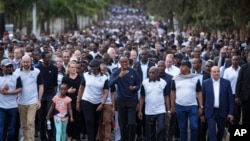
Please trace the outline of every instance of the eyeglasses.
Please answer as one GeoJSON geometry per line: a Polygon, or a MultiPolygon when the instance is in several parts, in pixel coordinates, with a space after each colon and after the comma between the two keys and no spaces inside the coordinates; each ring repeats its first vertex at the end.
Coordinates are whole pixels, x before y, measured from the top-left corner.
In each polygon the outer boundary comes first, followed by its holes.
{"type": "Polygon", "coordinates": [[[12,68],[12,65],[7,65],[9,66],[5,66],[5,68],[12,68]]]}

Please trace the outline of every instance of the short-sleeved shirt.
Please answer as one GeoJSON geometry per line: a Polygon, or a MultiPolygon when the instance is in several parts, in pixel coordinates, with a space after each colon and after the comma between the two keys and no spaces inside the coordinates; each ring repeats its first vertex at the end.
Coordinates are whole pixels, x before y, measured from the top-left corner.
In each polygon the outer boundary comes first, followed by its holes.
{"type": "Polygon", "coordinates": [[[84,86],[84,90],[82,98],[82,100],[85,100],[93,104],[97,104],[102,102],[103,92],[104,89],[109,89],[108,82],[108,77],[106,75],[99,73],[98,75],[94,75],[94,74],[90,72],[87,72],[83,74],[83,79],[82,77],[81,85],[84,86]]]}
{"type": "MultiPolygon", "coordinates": [[[[17,89],[18,88],[22,88],[22,83],[20,78],[18,74],[12,73],[14,74],[4,75],[0,76],[0,88],[2,88],[6,85],[8,85],[9,89],[8,91],[13,91],[17,89]]],[[[19,95],[4,95],[0,93],[0,108],[8,109],[12,108],[16,108],[18,107],[17,102],[17,96],[19,95]]]]}
{"type": "Polygon", "coordinates": [[[68,115],[68,105],[71,101],[71,98],[67,97],[69,96],[61,97],[57,95],[55,95],[52,100],[55,104],[55,107],[56,111],[54,117],[56,119],[60,118],[63,122],[64,121],[68,119],[67,113],[68,115]],[[65,116],[62,117],[56,115],[60,113],[60,114],[65,116]]]}
{"type": "Polygon", "coordinates": [[[34,104],[38,102],[39,92],[38,93],[39,87],[39,85],[45,84],[44,83],[39,69],[35,68],[32,67],[29,72],[26,72],[21,69],[23,68],[17,68],[19,69],[15,70],[15,74],[18,74],[22,82],[23,86],[22,92],[21,93],[18,97],[17,102],[18,100],[18,104],[23,105],[27,105],[34,104]]]}
{"type": "Polygon", "coordinates": [[[180,105],[185,106],[187,106],[198,105],[197,100],[197,92],[201,92],[201,86],[198,76],[194,74],[184,75],[180,74],[175,77],[174,78],[171,84],[171,90],[176,91],[176,97],[175,102],[180,105]]]}
{"type": "Polygon", "coordinates": [[[148,115],[154,115],[164,113],[166,113],[165,100],[164,96],[167,96],[167,85],[166,81],[160,78],[160,79],[155,81],[151,81],[148,79],[146,79],[142,82],[141,93],[142,96],[145,96],[145,114],[148,115]]]}

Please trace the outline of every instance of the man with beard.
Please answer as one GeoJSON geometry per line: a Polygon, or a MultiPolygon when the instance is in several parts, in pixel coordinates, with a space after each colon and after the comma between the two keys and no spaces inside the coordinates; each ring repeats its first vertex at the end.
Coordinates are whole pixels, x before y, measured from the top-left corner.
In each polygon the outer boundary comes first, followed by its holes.
{"type": "Polygon", "coordinates": [[[24,135],[24,140],[27,141],[34,141],[35,127],[35,117],[37,109],[40,109],[41,105],[41,101],[43,93],[44,88],[43,85],[43,81],[40,72],[37,68],[33,68],[31,64],[32,64],[31,57],[27,55],[26,55],[22,57],[22,62],[21,60],[22,67],[17,69],[15,72],[19,75],[22,81],[23,85],[23,90],[19,96],[17,101],[20,115],[20,118],[24,135]]]}

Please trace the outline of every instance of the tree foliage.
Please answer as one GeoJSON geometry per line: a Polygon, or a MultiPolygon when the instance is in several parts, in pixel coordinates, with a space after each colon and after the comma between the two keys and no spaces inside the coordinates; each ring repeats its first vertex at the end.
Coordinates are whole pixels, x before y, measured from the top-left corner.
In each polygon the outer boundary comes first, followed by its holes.
{"type": "Polygon", "coordinates": [[[196,27],[200,29],[211,30],[225,30],[229,31],[234,29],[238,29],[242,27],[250,28],[250,0],[237,0],[239,1],[231,0],[174,0],[176,1],[170,0],[157,0],[159,1],[152,0],[148,0],[146,6],[147,11],[155,14],[165,19],[170,19],[174,18],[178,21],[179,25],[179,29],[191,27],[196,27]]]}
{"type": "Polygon", "coordinates": [[[48,30],[48,26],[50,22],[57,18],[62,18],[66,19],[71,22],[69,23],[72,24],[76,24],[76,28],[77,26],[77,15],[86,16],[92,16],[100,13],[105,8],[111,4],[114,0],[0,0],[0,10],[4,11],[6,16],[6,21],[9,23],[13,23],[15,28],[21,29],[27,26],[27,21],[31,21],[32,17],[32,9],[33,3],[36,3],[37,9],[37,15],[41,28],[41,30],[45,31],[45,23],[47,23],[47,32],[48,30]]]}

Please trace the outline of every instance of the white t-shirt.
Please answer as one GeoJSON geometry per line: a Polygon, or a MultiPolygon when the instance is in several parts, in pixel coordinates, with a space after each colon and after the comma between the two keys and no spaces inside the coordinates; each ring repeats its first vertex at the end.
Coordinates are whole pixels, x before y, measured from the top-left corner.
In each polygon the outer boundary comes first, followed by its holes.
{"type": "MultiPolygon", "coordinates": [[[[18,107],[17,102],[17,95],[4,95],[0,93],[0,108],[8,109],[12,108],[16,108],[18,107]]],[[[14,91],[16,88],[17,80],[19,76],[17,74],[13,73],[12,75],[8,75],[0,76],[0,88],[2,88],[5,86],[3,85],[8,85],[9,89],[8,91],[14,91]]]]}
{"type": "Polygon", "coordinates": [[[19,75],[21,79],[23,85],[23,89],[21,93],[21,94],[18,95],[18,104],[23,105],[29,105],[34,104],[38,102],[38,83],[42,83],[41,82],[37,82],[42,80],[38,80],[38,75],[40,75],[40,70],[36,68],[32,68],[29,72],[25,72],[20,69],[20,68],[16,70],[15,73],[19,75]]]}
{"type": "MultiPolygon", "coordinates": [[[[149,79],[145,79],[142,83],[143,89],[144,87],[145,97],[145,114],[148,115],[154,115],[164,113],[166,113],[166,110],[164,96],[164,90],[166,89],[166,85],[167,85],[166,81],[160,78],[159,81],[157,80],[153,82],[154,81],[149,82],[149,79]]],[[[143,96],[143,93],[142,94],[143,96]]]]}
{"type": "Polygon", "coordinates": [[[197,102],[197,85],[199,85],[199,91],[201,91],[201,87],[200,85],[199,78],[197,76],[190,78],[184,78],[185,76],[178,75],[177,77],[174,77],[176,95],[176,99],[175,101],[178,105],[187,106],[198,105],[197,102]]]}
{"type": "Polygon", "coordinates": [[[99,74],[96,76],[89,72],[87,72],[83,74],[83,78],[84,77],[81,83],[84,87],[84,91],[83,93],[82,100],[85,100],[93,104],[97,104],[102,102],[103,93],[103,89],[108,89],[108,77],[105,75],[99,74]]]}

